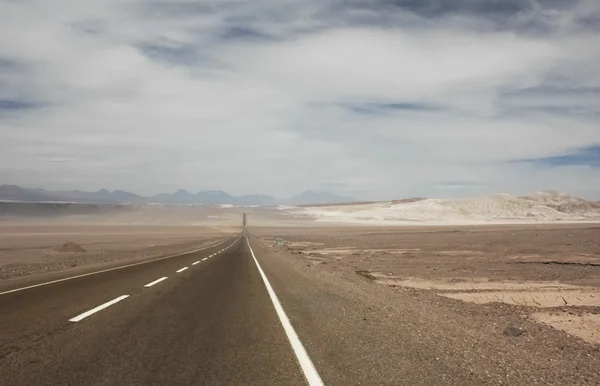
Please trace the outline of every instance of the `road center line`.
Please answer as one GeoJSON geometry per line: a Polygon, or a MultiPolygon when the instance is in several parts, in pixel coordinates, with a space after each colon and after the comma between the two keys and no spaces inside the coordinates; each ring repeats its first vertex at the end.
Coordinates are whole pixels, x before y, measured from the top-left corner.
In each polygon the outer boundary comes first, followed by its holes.
{"type": "Polygon", "coordinates": [[[175,257],[183,256],[191,254],[215,247],[227,242],[227,239],[217,244],[190,251],[148,260],[116,267],[93,272],[69,277],[23,287],[5,291],[0,293],[2,295],[48,285],[61,282],[89,276],[112,271],[126,268],[145,264],[175,257]]]}
{"type": "Polygon", "coordinates": [[[129,295],[123,295],[121,296],[116,298],[110,301],[92,309],[77,316],[71,319],[69,319],[69,321],[74,322],[78,322],[87,317],[106,308],[123,300],[129,297],[129,295]]]}
{"type": "Polygon", "coordinates": [[[202,261],[197,261],[193,263],[191,264],[194,265],[195,265],[201,262],[202,261]]]}
{"type": "MultiPolygon", "coordinates": [[[[209,258],[203,258],[202,261],[205,261],[209,258]]],[[[211,256],[212,258],[212,255],[211,256]]]]}
{"type": "Polygon", "coordinates": [[[249,249],[266,287],[268,293],[277,313],[296,356],[309,386],[323,386],[324,384],[313,363],[307,353],[289,319],[285,313],[279,300],[265,274],[256,258],[248,239],[246,239],[249,249]]]}
{"type": "Polygon", "coordinates": [[[180,273],[188,269],[188,267],[184,267],[180,269],[175,272],[180,273]]]}
{"type": "Polygon", "coordinates": [[[153,286],[154,285],[159,283],[167,279],[169,277],[163,277],[145,285],[143,286],[148,288],[153,286]]]}

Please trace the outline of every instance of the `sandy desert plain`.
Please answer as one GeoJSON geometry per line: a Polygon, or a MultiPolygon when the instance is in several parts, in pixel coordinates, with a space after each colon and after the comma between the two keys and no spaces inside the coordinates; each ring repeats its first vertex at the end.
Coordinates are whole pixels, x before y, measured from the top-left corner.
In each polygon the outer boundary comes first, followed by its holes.
{"type": "Polygon", "coordinates": [[[591,384],[600,378],[600,223],[600,207],[598,203],[563,196],[551,198],[543,195],[537,198],[509,198],[503,196],[473,200],[398,202],[336,206],[259,208],[255,207],[150,205],[135,207],[124,205],[0,204],[0,285],[19,280],[25,282],[66,270],[81,272],[162,256],[202,247],[239,233],[242,213],[248,213],[249,236],[263,248],[297,264],[305,275],[324,274],[357,283],[396,300],[372,312],[378,317],[397,313],[418,325],[438,325],[451,343],[460,346],[461,334],[472,334],[488,348],[465,347],[474,356],[495,350],[508,357],[516,355],[545,355],[577,363],[578,369],[560,369],[553,372],[581,371],[581,384],[591,384]]]}

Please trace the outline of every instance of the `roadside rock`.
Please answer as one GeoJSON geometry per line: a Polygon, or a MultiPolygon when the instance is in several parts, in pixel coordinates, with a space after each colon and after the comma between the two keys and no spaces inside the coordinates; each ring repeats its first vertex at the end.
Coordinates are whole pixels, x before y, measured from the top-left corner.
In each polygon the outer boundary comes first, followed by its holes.
{"type": "Polygon", "coordinates": [[[517,337],[521,335],[526,331],[521,327],[510,325],[504,329],[503,334],[510,337],[517,337]]]}

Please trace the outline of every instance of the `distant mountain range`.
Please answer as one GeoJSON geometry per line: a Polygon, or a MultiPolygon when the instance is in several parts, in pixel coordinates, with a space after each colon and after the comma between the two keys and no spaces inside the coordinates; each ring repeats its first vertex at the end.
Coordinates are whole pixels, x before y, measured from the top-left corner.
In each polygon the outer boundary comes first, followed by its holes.
{"type": "Polygon", "coordinates": [[[293,205],[324,204],[352,202],[357,201],[353,198],[335,195],[327,192],[306,191],[287,200],[280,201],[271,196],[257,194],[237,196],[233,196],[221,191],[202,191],[194,194],[184,190],[180,190],[174,193],[163,193],[148,197],[120,190],[110,191],[103,189],[96,192],[72,191],[50,191],[43,189],[36,189],[24,188],[14,185],[0,185],[0,200],[9,201],[42,202],[46,201],[59,202],[115,203],[154,203],[177,204],[202,204],[207,205],[216,204],[272,206],[280,204],[293,205]]]}
{"type": "Polygon", "coordinates": [[[158,194],[145,199],[149,202],[179,204],[219,204],[242,205],[259,205],[264,206],[277,205],[278,201],[273,197],[266,195],[254,195],[232,196],[225,192],[221,191],[203,191],[193,194],[184,189],[171,194],[165,193],[158,194]]]}

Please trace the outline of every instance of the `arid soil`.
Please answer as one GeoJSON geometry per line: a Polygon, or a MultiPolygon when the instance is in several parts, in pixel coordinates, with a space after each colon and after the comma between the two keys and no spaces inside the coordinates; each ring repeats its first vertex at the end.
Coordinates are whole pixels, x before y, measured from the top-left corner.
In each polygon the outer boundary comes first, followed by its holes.
{"type": "Polygon", "coordinates": [[[547,325],[592,344],[600,344],[600,226],[579,224],[571,225],[468,226],[375,228],[257,228],[252,231],[274,249],[302,260],[315,269],[354,273],[373,283],[388,287],[392,290],[418,297],[426,295],[455,309],[473,310],[473,305],[487,309],[491,307],[507,316],[515,315],[530,322],[547,325]],[[276,238],[283,240],[278,248],[276,238]]]}
{"type": "MultiPolygon", "coordinates": [[[[305,315],[325,332],[313,344],[356,350],[348,358],[374,361],[369,368],[375,368],[395,349],[395,358],[409,358],[404,362],[385,365],[405,367],[409,380],[397,384],[459,384],[448,380],[470,378],[465,384],[530,385],[600,385],[600,226],[580,225],[558,225],[406,227],[250,227],[249,234],[269,273],[282,273],[284,266],[293,271],[296,282],[272,275],[274,285],[292,292],[282,297],[284,302],[294,298],[305,299],[314,312],[305,315]],[[343,342],[348,336],[359,337],[349,345],[343,342]],[[430,374],[441,366],[447,369],[441,374],[430,374]],[[370,339],[382,349],[372,351],[370,339]],[[424,382],[432,379],[447,380],[440,383],[424,382]],[[308,286],[293,287],[300,282],[306,282],[308,286]]],[[[101,266],[105,264],[138,261],[207,246],[239,231],[239,227],[177,226],[74,226],[0,225],[0,279],[28,280],[36,274],[101,266]]]]}
{"type": "Polygon", "coordinates": [[[232,227],[157,226],[69,226],[53,225],[49,226],[29,225],[0,225],[0,280],[4,280],[36,274],[45,273],[122,261],[134,261],[183,252],[209,245],[238,232],[240,228],[232,227]]]}

